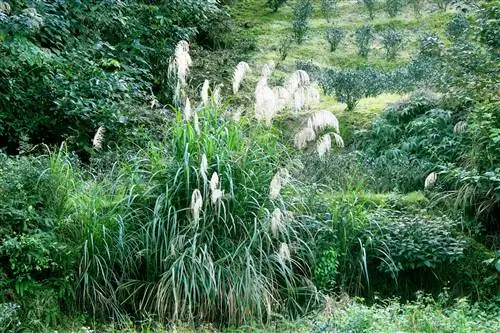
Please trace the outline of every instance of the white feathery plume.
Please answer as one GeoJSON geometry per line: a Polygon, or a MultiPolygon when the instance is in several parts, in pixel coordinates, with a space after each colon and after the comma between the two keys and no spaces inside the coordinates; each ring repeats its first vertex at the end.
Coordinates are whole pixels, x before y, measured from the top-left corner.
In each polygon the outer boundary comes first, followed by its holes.
{"type": "Polygon", "coordinates": [[[186,86],[186,81],[189,68],[192,63],[192,60],[189,53],[189,44],[186,40],[182,40],[178,42],[176,47],[174,57],[175,55],[175,66],[176,64],[178,78],[182,86],[186,86]]]}
{"type": "Polygon", "coordinates": [[[300,112],[303,108],[305,106],[306,100],[306,96],[307,88],[305,87],[299,87],[294,91],[293,95],[292,106],[292,110],[296,112],[300,112]]]}
{"type": "Polygon", "coordinates": [[[306,89],[305,100],[305,105],[310,107],[320,102],[320,94],[319,90],[312,86],[308,86],[306,89]]]}
{"type": "Polygon", "coordinates": [[[265,85],[257,89],[255,99],[256,97],[255,110],[255,115],[258,120],[265,120],[267,124],[270,124],[272,119],[275,115],[276,111],[276,101],[274,93],[272,89],[265,85]]]}
{"type": "Polygon", "coordinates": [[[201,94],[201,98],[204,105],[207,105],[209,101],[209,89],[210,85],[209,80],[205,79],[202,89],[201,94]]]}
{"type": "Polygon", "coordinates": [[[221,94],[221,90],[224,85],[223,84],[219,84],[215,87],[214,92],[214,100],[216,105],[219,106],[221,103],[222,99],[221,94]]]}
{"type": "Polygon", "coordinates": [[[192,194],[191,201],[191,206],[190,206],[195,224],[198,224],[200,216],[200,212],[202,208],[203,204],[203,201],[201,193],[198,189],[195,189],[192,194]]]}
{"type": "Polygon", "coordinates": [[[284,231],[285,227],[284,220],[284,216],[280,209],[276,208],[273,212],[271,218],[271,224],[270,226],[272,235],[276,238],[280,235],[278,234],[284,231]]]}
{"type": "Polygon", "coordinates": [[[316,131],[319,131],[323,129],[331,127],[335,130],[335,132],[339,133],[339,123],[337,118],[330,112],[326,110],[322,110],[315,113],[310,117],[308,121],[308,125],[316,131]]]}
{"type": "Polygon", "coordinates": [[[208,180],[207,176],[208,172],[208,162],[207,158],[205,154],[203,154],[201,159],[200,168],[200,172],[201,176],[204,180],[206,183],[208,180]]]}
{"type": "Polygon", "coordinates": [[[94,136],[92,142],[93,143],[93,147],[98,150],[101,149],[102,149],[102,143],[104,138],[105,128],[101,126],[102,127],[99,127],[94,136]]]}
{"type": "Polygon", "coordinates": [[[2,1],[0,1],[0,13],[2,12],[8,15],[11,13],[11,7],[9,3],[2,1]]]}
{"type": "Polygon", "coordinates": [[[216,171],[212,175],[210,182],[210,188],[212,192],[219,188],[219,177],[216,171]]]}
{"type": "Polygon", "coordinates": [[[309,127],[305,127],[295,135],[294,140],[295,147],[301,150],[307,147],[308,142],[314,141],[316,139],[316,135],[313,129],[309,127]]]}
{"type": "Polygon", "coordinates": [[[269,198],[273,200],[277,198],[280,193],[282,185],[282,180],[279,170],[273,177],[271,183],[270,182],[270,187],[269,198]]]}
{"type": "Polygon", "coordinates": [[[338,134],[334,132],[332,132],[333,135],[335,139],[336,143],[339,148],[344,148],[345,146],[345,144],[343,138],[338,134]]]}
{"type": "Polygon", "coordinates": [[[329,134],[324,134],[319,140],[317,144],[317,148],[316,149],[318,154],[320,158],[323,158],[325,154],[331,150],[331,138],[329,134]]]}
{"type": "Polygon", "coordinates": [[[212,191],[211,196],[211,200],[213,204],[217,203],[223,196],[224,193],[220,189],[216,189],[212,191]]]}
{"type": "Polygon", "coordinates": [[[436,172],[432,172],[426,177],[425,182],[424,188],[426,189],[430,189],[434,187],[437,180],[437,178],[438,174],[436,172]]]}
{"type": "Polygon", "coordinates": [[[264,77],[268,78],[272,73],[273,69],[273,65],[269,64],[264,64],[263,68],[262,69],[261,76],[264,77]]]}
{"type": "Polygon", "coordinates": [[[299,88],[301,87],[305,87],[310,85],[310,78],[307,72],[306,72],[302,70],[296,70],[291,76],[287,82],[286,87],[288,91],[292,94],[299,88]]]}
{"type": "Polygon", "coordinates": [[[289,261],[290,261],[291,258],[290,251],[288,244],[284,243],[282,243],[281,242],[279,251],[278,256],[282,262],[289,261]]]}
{"type": "Polygon", "coordinates": [[[291,97],[289,92],[286,88],[279,86],[272,88],[275,96],[276,102],[276,110],[277,112],[281,111],[287,107],[289,105],[291,97]]]}
{"type": "Polygon", "coordinates": [[[236,94],[238,93],[240,86],[247,72],[250,71],[250,66],[245,62],[240,62],[236,67],[233,77],[233,93],[236,94]]]}
{"type": "Polygon", "coordinates": [[[468,126],[467,122],[465,121],[459,121],[459,122],[455,124],[454,129],[454,133],[464,133],[466,130],[468,126]]]}
{"type": "Polygon", "coordinates": [[[184,105],[184,120],[187,122],[189,122],[192,116],[192,111],[191,104],[189,98],[187,98],[184,105]]]}
{"type": "Polygon", "coordinates": [[[197,135],[198,133],[198,136],[201,132],[199,120],[198,114],[197,110],[194,110],[193,119],[194,128],[197,135]]]}

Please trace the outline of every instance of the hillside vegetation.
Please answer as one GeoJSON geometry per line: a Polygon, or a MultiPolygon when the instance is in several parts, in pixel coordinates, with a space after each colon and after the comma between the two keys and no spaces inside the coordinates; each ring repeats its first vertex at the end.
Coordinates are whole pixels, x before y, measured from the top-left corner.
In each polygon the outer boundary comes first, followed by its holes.
{"type": "Polygon", "coordinates": [[[92,1],[0,0],[0,332],[497,332],[500,325],[500,106],[498,102],[500,5],[499,1],[397,0],[173,0],[166,1],[120,0],[92,1]]]}

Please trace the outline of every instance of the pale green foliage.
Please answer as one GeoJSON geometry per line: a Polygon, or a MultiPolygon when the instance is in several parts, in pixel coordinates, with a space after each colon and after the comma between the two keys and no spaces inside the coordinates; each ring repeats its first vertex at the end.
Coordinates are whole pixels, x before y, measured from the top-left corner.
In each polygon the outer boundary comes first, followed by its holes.
{"type": "Polygon", "coordinates": [[[385,8],[390,17],[394,17],[402,10],[403,4],[403,0],[386,0],[385,4],[385,8]]]}
{"type": "Polygon", "coordinates": [[[328,23],[329,22],[330,22],[337,8],[337,0],[321,0],[321,11],[328,23]]]}
{"type": "Polygon", "coordinates": [[[369,17],[372,21],[374,17],[375,5],[375,0],[362,0],[369,14],[369,17]]]}

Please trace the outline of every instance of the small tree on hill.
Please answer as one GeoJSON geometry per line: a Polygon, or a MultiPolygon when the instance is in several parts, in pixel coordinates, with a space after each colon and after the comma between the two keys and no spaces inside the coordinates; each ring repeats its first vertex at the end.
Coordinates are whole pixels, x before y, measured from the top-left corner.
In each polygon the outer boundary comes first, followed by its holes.
{"type": "Polygon", "coordinates": [[[363,25],[363,26],[356,30],[355,34],[356,36],[356,43],[358,47],[358,54],[363,57],[366,58],[368,55],[374,38],[373,31],[372,27],[369,25],[363,25]]]}
{"type": "Polygon", "coordinates": [[[326,32],[326,39],[330,45],[330,50],[331,52],[335,52],[338,46],[342,40],[344,36],[344,30],[340,28],[328,28],[326,32]]]}
{"type": "Polygon", "coordinates": [[[267,0],[266,5],[274,11],[272,12],[276,12],[287,0],[267,0]]]}
{"type": "Polygon", "coordinates": [[[336,9],[337,4],[337,0],[322,0],[321,3],[321,9],[322,13],[327,21],[328,22],[330,22],[331,18],[333,15],[336,9]]]}
{"type": "Polygon", "coordinates": [[[386,4],[385,6],[386,10],[390,17],[395,17],[401,10],[403,6],[402,0],[386,0],[386,4]]]}
{"type": "Polygon", "coordinates": [[[422,0],[409,0],[409,2],[411,5],[415,14],[417,15],[421,15],[422,4],[422,0]]]}
{"type": "Polygon", "coordinates": [[[369,14],[370,19],[373,20],[374,16],[375,4],[375,0],[363,0],[363,2],[369,14]]]}
{"type": "Polygon", "coordinates": [[[293,25],[292,27],[295,39],[298,44],[302,43],[309,27],[309,19],[312,13],[313,8],[311,0],[300,0],[294,8],[293,15],[293,25]]]}
{"type": "Polygon", "coordinates": [[[394,30],[387,30],[389,31],[385,31],[382,35],[382,43],[386,51],[386,56],[388,60],[392,60],[396,58],[398,51],[401,49],[403,40],[402,34],[394,30]]]}

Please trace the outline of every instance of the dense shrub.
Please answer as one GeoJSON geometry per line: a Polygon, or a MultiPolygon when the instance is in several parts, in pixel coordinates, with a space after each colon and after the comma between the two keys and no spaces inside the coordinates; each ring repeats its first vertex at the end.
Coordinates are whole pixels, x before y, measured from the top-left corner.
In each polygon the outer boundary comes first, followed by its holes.
{"type": "Polygon", "coordinates": [[[363,25],[363,26],[357,29],[355,33],[356,37],[356,44],[358,48],[358,54],[364,58],[368,57],[371,48],[371,44],[373,43],[374,36],[372,27],[369,25],[363,25]]]}
{"type": "Polygon", "coordinates": [[[450,21],[446,26],[446,30],[448,35],[450,39],[452,39],[456,40],[462,37],[467,31],[469,27],[469,24],[466,18],[463,14],[457,14],[453,16],[453,17],[450,21]]]}
{"type": "Polygon", "coordinates": [[[387,30],[389,31],[385,31],[382,35],[382,43],[383,45],[386,50],[386,56],[388,60],[392,60],[395,59],[399,50],[402,46],[403,41],[403,37],[402,34],[394,30],[387,30]]]}
{"type": "Polygon", "coordinates": [[[313,5],[310,0],[299,0],[295,6],[293,12],[293,19],[292,28],[296,42],[301,45],[309,28],[309,19],[312,14],[313,5]]]}

